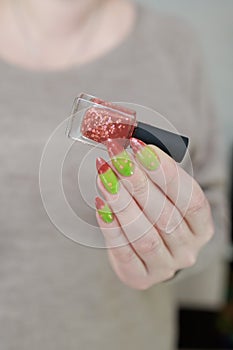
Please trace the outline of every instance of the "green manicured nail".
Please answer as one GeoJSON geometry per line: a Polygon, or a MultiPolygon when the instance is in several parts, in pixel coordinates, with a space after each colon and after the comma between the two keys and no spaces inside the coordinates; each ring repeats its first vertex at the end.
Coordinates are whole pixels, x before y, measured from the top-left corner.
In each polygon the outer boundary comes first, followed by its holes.
{"type": "Polygon", "coordinates": [[[100,179],[106,189],[109,193],[114,194],[118,193],[119,187],[119,182],[117,177],[109,165],[101,158],[97,158],[96,164],[100,179]]]}
{"type": "Polygon", "coordinates": [[[158,158],[154,151],[142,141],[134,138],[133,137],[130,141],[131,146],[135,154],[136,158],[147,170],[151,170],[151,171],[155,170],[159,167],[160,163],[158,158]]]}
{"type": "Polygon", "coordinates": [[[129,156],[127,152],[124,150],[119,154],[113,158],[112,157],[112,162],[114,166],[120,174],[126,177],[127,177],[131,176],[134,172],[134,165],[129,156]]]}
{"type": "Polygon", "coordinates": [[[113,165],[120,174],[126,177],[133,175],[134,171],[134,165],[129,155],[125,149],[124,149],[120,143],[115,140],[110,139],[104,144],[106,144],[108,151],[109,154],[111,158],[112,162],[113,165]]]}
{"type": "Polygon", "coordinates": [[[96,198],[95,202],[97,211],[102,220],[106,223],[110,223],[114,220],[114,216],[108,204],[104,203],[104,202],[101,198],[97,197],[96,198]]]}

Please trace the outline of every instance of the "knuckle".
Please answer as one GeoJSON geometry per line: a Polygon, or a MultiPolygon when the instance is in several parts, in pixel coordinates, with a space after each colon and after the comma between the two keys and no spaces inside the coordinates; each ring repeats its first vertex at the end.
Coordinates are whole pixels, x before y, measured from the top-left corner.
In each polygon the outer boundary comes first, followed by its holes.
{"type": "Polygon", "coordinates": [[[137,243],[136,248],[139,254],[144,255],[155,253],[159,250],[161,246],[159,237],[157,235],[153,233],[149,234],[147,234],[143,237],[139,239],[137,243]]]}
{"type": "Polygon", "coordinates": [[[165,211],[163,211],[158,219],[155,224],[156,224],[157,227],[161,230],[166,230],[166,229],[168,222],[168,218],[165,211]]]}
{"type": "Polygon", "coordinates": [[[195,254],[193,252],[189,251],[185,251],[185,253],[183,253],[182,266],[182,268],[191,267],[195,265],[197,259],[195,254]]]}
{"type": "Polygon", "coordinates": [[[172,185],[173,183],[177,181],[178,171],[178,167],[174,160],[164,161],[162,168],[166,178],[166,187],[168,187],[172,185]]]}
{"type": "Polygon", "coordinates": [[[202,190],[200,189],[198,189],[194,191],[192,198],[191,203],[187,211],[188,216],[189,215],[192,215],[196,213],[202,209],[208,203],[206,198],[202,190]]]}
{"type": "Polygon", "coordinates": [[[162,230],[171,232],[173,230],[179,226],[182,221],[182,218],[180,214],[175,208],[175,207],[171,205],[167,202],[164,207],[156,223],[156,227],[157,226],[162,230]]]}
{"type": "Polygon", "coordinates": [[[166,204],[162,211],[156,223],[156,226],[160,227],[159,228],[159,229],[164,230],[166,229],[168,222],[169,219],[171,215],[171,210],[166,204]]]}
{"type": "Polygon", "coordinates": [[[129,264],[133,261],[134,261],[136,257],[134,252],[130,247],[128,248],[123,248],[125,249],[120,248],[116,248],[112,250],[113,253],[118,262],[120,262],[122,264],[129,264]]]}
{"type": "Polygon", "coordinates": [[[141,173],[135,180],[133,185],[133,189],[134,195],[139,195],[147,193],[149,188],[148,187],[148,181],[147,176],[143,173],[141,173]]]}

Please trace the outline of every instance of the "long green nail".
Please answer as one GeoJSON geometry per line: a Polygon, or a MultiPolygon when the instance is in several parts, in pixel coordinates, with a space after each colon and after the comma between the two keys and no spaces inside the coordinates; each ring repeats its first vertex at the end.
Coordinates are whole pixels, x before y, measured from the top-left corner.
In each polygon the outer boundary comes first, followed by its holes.
{"type": "Polygon", "coordinates": [[[136,156],[136,158],[147,170],[151,170],[151,171],[155,170],[159,167],[160,163],[158,158],[157,156],[152,149],[143,142],[140,140],[133,138],[130,141],[131,146],[136,156]]]}
{"type": "Polygon", "coordinates": [[[134,172],[134,165],[126,151],[123,151],[115,157],[111,159],[114,166],[120,174],[126,177],[127,177],[131,176],[134,172]]]}
{"type": "Polygon", "coordinates": [[[133,175],[134,171],[134,165],[129,155],[120,144],[115,140],[110,139],[104,144],[106,144],[109,154],[111,158],[112,162],[113,165],[120,174],[126,177],[133,175]]]}
{"type": "Polygon", "coordinates": [[[114,194],[118,193],[119,187],[119,182],[117,177],[109,165],[101,158],[97,158],[96,163],[97,168],[100,179],[102,182],[104,186],[109,193],[114,194]]]}
{"type": "Polygon", "coordinates": [[[97,197],[96,196],[95,202],[97,211],[102,220],[106,223],[110,223],[114,220],[114,216],[108,204],[104,203],[104,202],[101,198],[97,197]]]}

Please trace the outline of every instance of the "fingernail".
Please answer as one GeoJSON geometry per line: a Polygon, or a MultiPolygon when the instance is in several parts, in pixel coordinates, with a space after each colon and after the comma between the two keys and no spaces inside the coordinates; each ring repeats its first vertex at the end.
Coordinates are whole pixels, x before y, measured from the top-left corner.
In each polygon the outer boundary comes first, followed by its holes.
{"type": "Polygon", "coordinates": [[[114,216],[110,208],[107,203],[104,202],[101,198],[97,197],[95,199],[95,203],[97,211],[102,220],[106,223],[110,223],[114,220],[114,216]]]}
{"type": "Polygon", "coordinates": [[[115,194],[118,192],[119,188],[119,182],[117,177],[111,168],[105,160],[101,158],[97,158],[96,161],[96,165],[100,179],[107,191],[111,193],[111,194],[115,194]]]}
{"type": "Polygon", "coordinates": [[[107,147],[109,155],[110,155],[112,162],[113,165],[121,175],[128,177],[134,174],[134,165],[129,155],[122,145],[121,145],[116,141],[110,139],[105,142],[105,143],[107,147]]]}
{"type": "Polygon", "coordinates": [[[147,145],[143,142],[142,141],[135,138],[131,138],[130,140],[130,144],[135,154],[137,160],[148,170],[156,170],[159,166],[159,160],[157,156],[153,150],[147,145]]]}

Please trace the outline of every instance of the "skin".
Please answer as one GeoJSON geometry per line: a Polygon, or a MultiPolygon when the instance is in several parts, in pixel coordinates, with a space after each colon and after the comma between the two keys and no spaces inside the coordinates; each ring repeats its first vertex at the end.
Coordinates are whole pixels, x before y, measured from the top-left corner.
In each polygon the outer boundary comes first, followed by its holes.
{"type": "Polygon", "coordinates": [[[96,59],[118,45],[118,44],[124,40],[132,29],[135,19],[135,10],[133,5],[124,0],[0,0],[0,56],[9,62],[32,70],[62,70],[74,65],[80,65],[96,59]]]}
{"type": "Polygon", "coordinates": [[[105,223],[97,213],[97,220],[105,238],[110,262],[120,280],[128,286],[135,289],[144,290],[155,284],[165,281],[173,277],[176,271],[193,266],[202,247],[212,238],[214,231],[212,216],[209,204],[204,193],[197,182],[187,173],[171,158],[157,147],[149,144],[150,148],[158,157],[160,163],[156,170],[148,170],[134,157],[135,167],[133,175],[126,178],[119,173],[112,162],[112,169],[117,175],[120,186],[117,194],[111,194],[104,186],[100,178],[98,180],[98,186],[114,215],[114,220],[110,223],[105,223]],[[191,194],[187,202],[187,193],[191,194]],[[180,188],[177,197],[177,188],[180,188]]]}
{"type": "MultiPolygon", "coordinates": [[[[104,187],[99,178],[98,185],[114,214],[113,222],[104,223],[97,210],[97,219],[106,241],[110,262],[120,280],[132,288],[143,290],[172,277],[176,271],[193,265],[201,248],[212,238],[214,230],[209,203],[197,182],[193,179],[170,158],[160,150],[150,146],[160,159],[160,168],[155,170],[149,170],[135,163],[134,173],[124,181],[125,177],[112,166],[120,182],[118,194],[111,194],[104,187]],[[180,199],[177,206],[173,206],[173,197],[179,180],[182,184],[179,195],[180,199]],[[193,186],[192,194],[189,205],[186,211],[182,212],[185,200],[185,193],[193,186]],[[155,209],[165,208],[155,224],[154,220],[155,209]],[[169,235],[165,231],[169,221],[171,227],[176,227],[169,235]],[[167,184],[166,192],[161,175],[162,170],[167,184]],[[178,219],[184,218],[181,223],[177,226],[178,219]],[[145,227],[149,228],[148,232],[144,234],[145,227]],[[175,215],[171,217],[170,213],[174,210],[175,215]],[[139,233],[139,237],[135,237],[135,232],[139,233]],[[150,184],[148,193],[148,183],[150,184]]],[[[61,70],[72,66],[86,63],[99,57],[123,41],[132,29],[135,18],[134,5],[122,0],[109,0],[103,1],[101,15],[97,21],[97,27],[90,27],[90,21],[84,21],[80,26],[81,19],[91,4],[95,8],[96,0],[17,0],[16,17],[12,7],[13,0],[0,0],[0,56],[9,62],[31,70],[61,70]],[[88,38],[94,37],[83,50],[83,39],[88,33],[88,38]],[[26,25],[26,32],[31,34],[25,38],[22,31],[22,25],[26,25]],[[35,52],[34,47],[40,48],[35,52]]],[[[94,16],[94,9],[88,16],[94,16]]]]}

